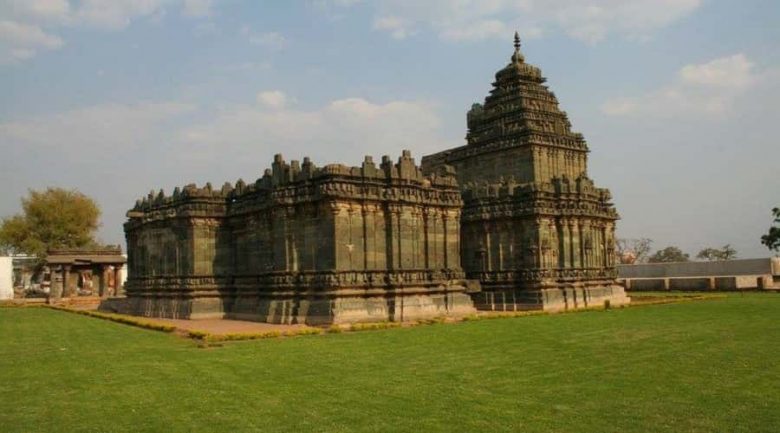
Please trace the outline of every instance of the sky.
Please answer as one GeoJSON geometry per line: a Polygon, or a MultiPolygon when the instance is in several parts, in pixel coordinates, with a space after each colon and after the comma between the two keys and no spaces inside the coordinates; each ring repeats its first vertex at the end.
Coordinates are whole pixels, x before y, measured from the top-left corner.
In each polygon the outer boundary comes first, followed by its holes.
{"type": "Polygon", "coordinates": [[[254,181],[280,152],[288,161],[309,156],[316,165],[339,162],[358,166],[364,155],[397,157],[408,148],[419,161],[422,155],[465,144],[466,110],[488,94],[495,73],[510,61],[513,31],[520,32],[526,61],[540,67],[576,130],[583,133],[590,147],[589,174],[598,186],[610,188],[619,214],[618,237],[651,239],[656,249],[675,244],[693,256],[702,248],[732,244],[743,258],[769,256],[758,240],[771,224],[771,207],[780,206],[780,144],[776,136],[780,113],[780,3],[775,0],[375,0],[247,1],[233,0],[0,0],[0,217],[20,212],[20,198],[30,190],[52,186],[77,189],[97,200],[103,212],[100,241],[124,244],[122,227],[127,209],[150,190],[171,192],[176,185],[254,181]]]}

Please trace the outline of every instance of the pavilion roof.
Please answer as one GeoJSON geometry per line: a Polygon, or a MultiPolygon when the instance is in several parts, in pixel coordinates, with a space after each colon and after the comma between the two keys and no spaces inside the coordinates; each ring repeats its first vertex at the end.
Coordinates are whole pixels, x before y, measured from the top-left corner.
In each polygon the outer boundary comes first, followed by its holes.
{"type": "Polygon", "coordinates": [[[106,248],[74,249],[57,249],[49,250],[46,259],[47,264],[56,264],[60,265],[65,264],[79,265],[100,264],[124,264],[128,260],[122,254],[121,248],[117,247],[110,247],[106,248]]]}

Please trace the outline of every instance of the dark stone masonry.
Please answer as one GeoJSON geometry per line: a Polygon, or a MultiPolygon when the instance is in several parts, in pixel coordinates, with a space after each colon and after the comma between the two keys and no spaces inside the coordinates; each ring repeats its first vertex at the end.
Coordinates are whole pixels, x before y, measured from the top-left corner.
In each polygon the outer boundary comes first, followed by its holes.
{"type": "Polygon", "coordinates": [[[360,168],[333,164],[318,169],[307,159],[287,163],[277,154],[271,169],[253,185],[239,180],[234,187],[228,184],[218,190],[191,185],[175,190],[171,196],[151,194],[128,212],[126,227],[130,276],[126,285],[127,297],[119,311],[140,315],[181,318],[204,318],[223,317],[281,323],[317,324],[362,321],[404,320],[448,314],[465,314],[475,310],[465,288],[460,263],[459,234],[461,199],[454,176],[445,169],[426,177],[416,165],[407,150],[395,165],[387,156],[378,167],[368,156],[360,168]]]}
{"type": "Polygon", "coordinates": [[[128,247],[127,297],[107,300],[101,309],[146,316],[182,318],[235,318],[270,322],[319,324],[366,321],[400,321],[445,315],[465,315],[476,310],[568,309],[630,302],[616,281],[614,235],[617,216],[608,190],[596,188],[586,172],[588,148],[581,134],[575,133],[537,67],[525,63],[517,36],[511,62],[496,74],[494,88],[483,104],[475,104],[468,114],[467,145],[424,157],[419,168],[406,150],[396,164],[386,156],[378,166],[368,156],[360,168],[333,164],[318,169],[309,160],[285,162],[278,154],[269,170],[253,184],[226,184],[219,189],[189,185],[169,195],[151,193],[130,210],[125,228],[128,247]]]}
{"type": "Polygon", "coordinates": [[[520,48],[519,38],[515,34],[515,51],[509,64],[498,72],[491,92],[483,104],[474,104],[467,117],[468,129],[466,145],[424,157],[422,163],[424,172],[432,172],[448,165],[454,167],[462,192],[464,203],[462,218],[462,264],[468,278],[478,279],[482,285],[482,292],[474,296],[476,307],[489,310],[510,310],[536,308],[548,310],[578,308],[602,304],[608,299],[612,305],[628,303],[624,290],[616,281],[615,254],[615,222],[619,218],[607,189],[596,188],[587,174],[587,144],[581,134],[573,132],[566,113],[559,109],[556,97],[548,88],[539,68],[526,63],[520,48]]]}

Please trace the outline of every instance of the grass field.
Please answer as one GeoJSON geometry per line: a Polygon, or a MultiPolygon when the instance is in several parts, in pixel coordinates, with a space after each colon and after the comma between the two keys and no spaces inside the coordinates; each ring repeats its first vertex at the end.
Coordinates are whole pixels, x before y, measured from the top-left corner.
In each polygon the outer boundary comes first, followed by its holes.
{"type": "Polygon", "coordinates": [[[753,294],[722,299],[561,315],[489,320],[377,331],[227,343],[223,347],[199,348],[192,340],[59,311],[37,308],[0,308],[0,432],[246,432],[250,431],[417,432],[780,432],[780,295],[753,294]]]}

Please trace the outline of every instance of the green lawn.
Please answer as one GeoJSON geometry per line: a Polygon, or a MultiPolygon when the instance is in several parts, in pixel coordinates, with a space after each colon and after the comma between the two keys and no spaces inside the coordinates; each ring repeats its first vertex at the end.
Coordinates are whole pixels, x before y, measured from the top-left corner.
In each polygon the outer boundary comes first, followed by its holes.
{"type": "Polygon", "coordinates": [[[221,347],[201,349],[191,340],[92,318],[40,308],[0,308],[0,432],[132,432],[257,431],[510,432],[780,432],[780,295],[753,294],[723,299],[572,314],[490,320],[377,331],[228,343],[221,347]]]}

